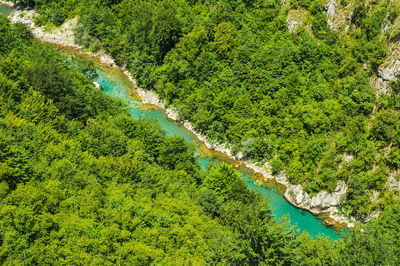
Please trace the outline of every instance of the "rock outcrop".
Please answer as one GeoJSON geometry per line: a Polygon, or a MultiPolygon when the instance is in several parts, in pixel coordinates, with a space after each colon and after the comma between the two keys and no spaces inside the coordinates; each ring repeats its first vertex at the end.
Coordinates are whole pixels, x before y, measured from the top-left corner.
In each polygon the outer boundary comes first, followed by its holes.
{"type": "Polygon", "coordinates": [[[336,13],[336,0],[328,0],[325,9],[326,7],[327,13],[327,22],[328,26],[332,29],[335,29],[336,27],[336,23],[335,25],[334,20],[336,13]]]}
{"type": "Polygon", "coordinates": [[[288,28],[289,32],[293,32],[296,29],[298,24],[300,24],[300,22],[292,19],[288,16],[286,21],[288,25],[288,28]]]}
{"type": "Polygon", "coordinates": [[[103,89],[101,84],[100,84],[96,82],[92,82],[92,83],[95,87],[96,89],[101,90],[103,89]]]}
{"type": "Polygon", "coordinates": [[[10,1],[0,1],[0,5],[6,5],[12,7],[14,6],[14,3],[10,1]]]}
{"type": "MultiPolygon", "coordinates": [[[[375,88],[377,95],[388,93],[390,93],[389,86],[390,81],[396,80],[399,75],[400,77],[400,45],[398,41],[392,41],[387,42],[388,47],[388,52],[386,58],[376,71],[376,75],[371,75],[371,86],[375,88]]],[[[327,23],[330,28],[340,34],[346,34],[350,26],[350,21],[354,10],[357,6],[357,1],[349,1],[345,6],[338,0],[327,0],[325,6],[327,18],[327,23]]],[[[400,18],[398,18],[394,21],[389,21],[389,10],[381,26],[382,38],[386,38],[390,39],[393,32],[397,32],[400,24],[400,18]]],[[[393,6],[395,1],[390,0],[390,4],[393,6]]]]}
{"type": "Polygon", "coordinates": [[[46,42],[78,48],[74,40],[74,34],[77,23],[79,18],[77,17],[67,21],[61,26],[50,31],[46,31],[44,27],[36,27],[34,23],[34,19],[39,15],[33,10],[28,11],[24,10],[22,11],[13,11],[10,17],[11,23],[15,23],[19,22],[28,25],[31,29],[34,36],[46,42]]]}
{"type": "Polygon", "coordinates": [[[326,212],[331,212],[337,208],[337,207],[345,197],[347,190],[347,185],[343,181],[339,181],[334,191],[330,193],[326,191],[321,191],[316,196],[310,197],[307,192],[304,191],[301,185],[289,185],[285,193],[285,198],[291,203],[296,206],[310,211],[315,214],[318,214],[326,212]]]}
{"type": "Polygon", "coordinates": [[[390,54],[386,59],[379,67],[377,73],[377,77],[371,79],[371,85],[375,88],[378,95],[384,93],[389,93],[389,82],[397,79],[400,75],[400,47],[393,49],[390,54]]]}
{"type": "Polygon", "coordinates": [[[386,183],[386,188],[389,190],[393,191],[398,190],[399,192],[400,188],[400,180],[398,178],[398,172],[394,172],[389,175],[389,176],[386,183]]]}
{"type": "MultiPolygon", "coordinates": [[[[289,183],[284,173],[278,176],[272,176],[269,165],[266,161],[262,164],[257,164],[245,161],[241,156],[234,156],[229,146],[224,143],[220,144],[212,143],[204,136],[195,130],[189,121],[182,121],[185,127],[196,135],[209,148],[226,154],[231,158],[239,161],[255,172],[263,176],[265,180],[274,180],[278,183],[285,185],[287,188],[285,195],[286,199],[294,205],[311,211],[315,213],[329,212],[332,220],[341,223],[349,223],[346,217],[338,215],[336,206],[339,204],[347,190],[347,186],[343,183],[339,183],[335,191],[331,193],[323,191],[311,198],[303,189],[300,185],[294,186],[289,183]]],[[[66,22],[61,27],[50,32],[45,32],[44,28],[35,26],[32,19],[37,15],[32,11],[17,11],[10,16],[13,23],[19,22],[26,23],[31,27],[34,35],[44,41],[65,46],[73,47],[80,49],[81,47],[74,42],[73,31],[77,22],[77,18],[66,22]]],[[[165,103],[160,99],[156,93],[138,88],[135,86],[139,95],[144,103],[152,104],[166,111],[168,118],[175,120],[180,120],[177,110],[173,108],[166,108],[165,103]]],[[[103,53],[92,54],[82,51],[82,53],[100,57],[100,63],[115,67],[117,66],[114,60],[109,56],[103,53]]],[[[306,16],[303,14],[294,12],[292,19],[287,22],[295,28],[303,24],[301,18],[306,16]]],[[[124,67],[121,68],[134,85],[136,85],[136,81],[124,67]]],[[[95,84],[96,88],[101,88],[95,84]]],[[[353,225],[348,224],[349,228],[353,225]]]]}
{"type": "Polygon", "coordinates": [[[305,26],[307,30],[311,31],[309,26],[305,25],[304,24],[304,19],[307,18],[309,12],[303,9],[297,9],[293,10],[293,9],[289,11],[289,12],[286,20],[289,32],[296,32],[299,27],[304,26],[305,26]]]}
{"type": "Polygon", "coordinates": [[[392,63],[388,65],[378,69],[378,76],[384,80],[382,81],[388,81],[396,79],[399,76],[400,72],[400,59],[394,59],[392,63]]]}
{"type": "Polygon", "coordinates": [[[349,11],[352,7],[351,8],[351,4],[347,7],[343,7],[338,0],[328,0],[326,3],[325,7],[327,18],[327,23],[330,28],[331,29],[337,31],[341,33],[346,33],[349,28],[347,21],[349,18],[350,11],[349,11]]]}

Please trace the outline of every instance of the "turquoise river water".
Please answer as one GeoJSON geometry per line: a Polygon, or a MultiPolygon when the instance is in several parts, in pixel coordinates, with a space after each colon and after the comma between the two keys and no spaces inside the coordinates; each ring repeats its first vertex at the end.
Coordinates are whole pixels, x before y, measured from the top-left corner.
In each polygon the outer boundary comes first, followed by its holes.
{"type": "MultiPolygon", "coordinates": [[[[106,94],[124,99],[130,108],[129,111],[132,116],[136,118],[147,118],[155,120],[166,132],[170,136],[176,135],[181,136],[188,142],[193,144],[196,150],[196,154],[203,168],[206,169],[207,165],[210,161],[224,161],[230,163],[225,155],[209,151],[205,152],[206,148],[202,144],[191,132],[182,127],[179,123],[168,120],[164,111],[143,104],[129,95],[129,81],[114,73],[106,70],[98,70],[99,75],[97,82],[102,85],[103,90],[106,94]]],[[[268,183],[261,186],[257,185],[252,178],[252,174],[250,170],[244,167],[240,167],[239,169],[245,182],[249,188],[261,193],[265,197],[270,199],[270,206],[275,217],[279,219],[286,215],[290,218],[291,225],[295,225],[297,229],[307,231],[311,236],[315,238],[319,235],[335,239],[339,238],[348,231],[339,231],[331,226],[326,226],[322,216],[316,216],[309,212],[295,207],[285,200],[283,196],[284,192],[282,189],[278,189],[277,185],[268,183]]]]}
{"type": "Polygon", "coordinates": [[[4,5],[0,5],[0,13],[5,15],[9,15],[12,11],[8,6],[4,5]]]}
{"type": "MultiPolygon", "coordinates": [[[[168,120],[165,113],[161,110],[145,105],[129,95],[131,86],[128,79],[120,74],[99,66],[98,72],[99,76],[97,82],[101,84],[105,93],[114,97],[122,98],[128,105],[130,114],[135,118],[147,118],[155,120],[166,132],[167,135],[171,136],[175,135],[183,137],[188,143],[192,143],[196,150],[197,157],[200,162],[203,169],[207,169],[207,164],[211,161],[224,161],[229,163],[233,163],[224,155],[207,150],[197,138],[189,131],[182,127],[179,123],[168,120]]],[[[332,227],[326,226],[322,216],[316,216],[307,211],[294,207],[284,199],[283,195],[284,191],[274,184],[267,183],[262,186],[257,185],[252,178],[252,174],[250,170],[244,167],[238,167],[243,179],[248,187],[260,193],[265,197],[270,199],[270,207],[277,220],[281,219],[285,215],[289,217],[291,225],[295,226],[299,230],[303,230],[307,232],[315,238],[319,235],[333,239],[338,239],[348,232],[347,230],[339,231],[332,227]]],[[[12,12],[9,7],[0,5],[0,13],[8,15],[12,12]]]]}

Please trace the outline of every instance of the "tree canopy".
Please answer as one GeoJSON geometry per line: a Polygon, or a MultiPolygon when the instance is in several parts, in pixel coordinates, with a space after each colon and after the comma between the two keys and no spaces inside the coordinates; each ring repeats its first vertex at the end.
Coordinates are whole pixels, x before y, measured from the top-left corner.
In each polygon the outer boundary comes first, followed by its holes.
{"type": "MultiPolygon", "coordinates": [[[[394,21],[397,17],[390,0],[375,1],[371,6],[357,0],[349,22],[349,32],[344,37],[329,27],[322,1],[290,1],[288,7],[278,0],[258,1],[234,0],[230,1],[128,0],[119,1],[79,0],[45,1],[17,1],[21,7],[34,8],[40,13],[37,24],[61,25],[65,19],[80,15],[75,40],[90,51],[104,49],[137,78],[140,86],[156,91],[169,105],[177,108],[182,118],[191,121],[195,129],[215,142],[225,143],[249,160],[270,160],[275,175],[284,171],[292,184],[301,184],[311,196],[324,189],[332,192],[340,179],[350,186],[341,210],[360,219],[367,219],[372,211],[382,211],[380,218],[356,230],[342,240],[333,242],[322,237],[316,240],[289,227],[287,221],[276,222],[268,208],[268,201],[247,188],[234,169],[224,164],[212,166],[207,173],[201,171],[190,146],[178,137],[166,137],[163,131],[151,121],[132,119],[122,103],[93,89],[94,66],[82,59],[70,58],[33,39],[31,33],[22,25],[11,26],[5,16],[0,16],[0,214],[0,262],[6,264],[50,264],[57,260],[60,264],[255,264],[348,265],[399,264],[398,192],[385,190],[387,177],[399,167],[399,81],[391,83],[390,94],[377,95],[369,81],[387,54],[385,42],[396,40],[396,36],[384,36],[380,28],[386,18],[394,21]],[[311,26],[290,33],[285,22],[289,9],[301,10],[310,15],[311,26]]],[[[346,6],[348,1],[340,1],[337,5],[346,6]]]]}

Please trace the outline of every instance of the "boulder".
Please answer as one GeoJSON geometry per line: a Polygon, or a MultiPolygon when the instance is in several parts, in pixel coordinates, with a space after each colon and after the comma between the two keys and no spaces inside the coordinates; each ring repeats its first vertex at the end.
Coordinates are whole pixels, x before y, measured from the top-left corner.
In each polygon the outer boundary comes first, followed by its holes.
{"type": "Polygon", "coordinates": [[[400,180],[399,180],[396,178],[398,174],[397,172],[393,172],[395,173],[391,173],[388,178],[386,184],[386,188],[389,190],[393,191],[400,190],[400,180]]]}
{"type": "Polygon", "coordinates": [[[95,87],[96,89],[101,90],[103,89],[101,84],[100,84],[96,82],[92,82],[92,83],[95,87]]]}
{"type": "Polygon", "coordinates": [[[345,183],[343,181],[339,181],[336,187],[334,192],[330,193],[326,191],[322,191],[320,192],[311,199],[311,210],[317,212],[322,212],[332,207],[338,206],[345,195],[347,191],[347,187],[345,183]]]}
{"type": "Polygon", "coordinates": [[[378,77],[383,79],[383,81],[390,81],[394,80],[399,76],[400,72],[400,61],[399,59],[395,59],[387,65],[379,68],[378,71],[378,77]]]}
{"type": "Polygon", "coordinates": [[[337,8],[336,0],[328,0],[325,8],[327,11],[327,23],[330,28],[333,29],[336,27],[333,20],[334,20],[336,13],[336,6],[337,8]]]}
{"type": "Polygon", "coordinates": [[[290,185],[287,189],[285,193],[285,198],[294,205],[301,208],[309,210],[314,213],[320,213],[329,211],[330,208],[338,206],[341,202],[345,196],[347,191],[347,185],[343,181],[339,181],[336,187],[334,192],[321,191],[316,196],[310,197],[303,189],[300,185],[290,185]]]}
{"type": "Polygon", "coordinates": [[[309,209],[311,201],[310,197],[309,197],[308,193],[304,192],[302,186],[300,185],[291,185],[289,186],[288,186],[285,193],[285,197],[289,202],[298,207],[306,209],[309,209]]]}

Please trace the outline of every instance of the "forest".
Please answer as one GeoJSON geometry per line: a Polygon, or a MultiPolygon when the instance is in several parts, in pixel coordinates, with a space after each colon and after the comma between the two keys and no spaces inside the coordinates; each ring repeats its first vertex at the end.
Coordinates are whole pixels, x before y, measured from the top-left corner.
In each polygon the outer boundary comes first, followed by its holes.
{"type": "MultiPolygon", "coordinates": [[[[377,68],[387,54],[387,46],[396,40],[396,36],[387,36],[380,31],[383,20],[394,21],[400,13],[400,6],[388,0],[376,1],[372,6],[361,1],[354,1],[357,6],[352,14],[347,35],[340,34],[328,27],[323,0],[288,1],[285,7],[280,0],[241,0],[203,1],[164,0],[82,1],[78,0],[46,1],[15,1],[22,7],[35,9],[41,14],[37,19],[37,25],[60,25],[67,19],[79,15],[79,23],[76,32],[76,41],[91,51],[105,50],[121,65],[126,65],[141,87],[157,92],[169,106],[177,109],[182,120],[190,120],[196,130],[216,143],[224,143],[236,154],[240,153],[247,160],[258,162],[269,162],[273,175],[284,173],[291,184],[301,184],[311,197],[322,190],[333,191],[340,179],[349,185],[349,189],[341,211],[360,220],[367,220],[372,211],[381,211],[398,200],[399,193],[385,190],[385,184],[390,174],[398,179],[397,170],[400,165],[399,112],[400,82],[393,82],[389,94],[377,94],[370,84],[370,76],[377,75],[377,68]],[[288,32],[286,19],[288,12],[296,9],[308,11],[311,28],[302,27],[296,32],[288,32]],[[374,193],[379,196],[372,201],[374,193]]],[[[349,1],[340,1],[340,5],[347,6],[349,1]]]]}
{"type": "Polygon", "coordinates": [[[400,205],[392,206],[384,212],[379,220],[369,223],[362,234],[356,230],[345,239],[334,241],[322,238],[315,240],[305,233],[300,234],[284,220],[276,223],[269,210],[267,200],[247,188],[234,168],[224,164],[211,166],[207,173],[203,172],[194,158],[192,148],[180,137],[166,137],[164,133],[153,121],[135,120],[127,114],[124,104],[96,90],[91,83],[96,74],[92,62],[80,57],[72,58],[32,38],[30,31],[22,23],[11,26],[5,16],[0,15],[0,256],[1,264],[113,264],[236,264],[240,265],[271,264],[331,265],[344,264],[399,264],[400,205]]]}
{"type": "Polygon", "coordinates": [[[379,1],[372,7],[362,5],[354,14],[349,36],[343,37],[328,28],[321,1],[291,1],[291,8],[304,8],[313,15],[313,28],[288,33],[285,10],[279,0],[185,1],[177,0],[153,1],[127,0],[121,1],[75,0],[53,1],[17,1],[22,8],[35,8],[41,15],[36,23],[58,26],[68,19],[80,15],[76,39],[90,51],[104,49],[135,75],[141,87],[154,90],[171,106],[177,108],[182,118],[190,120],[197,130],[219,143],[225,143],[252,161],[270,160],[274,174],[284,171],[292,183],[303,185],[310,194],[333,189],[339,179],[349,184],[349,192],[342,209],[361,219],[375,209],[382,210],[379,218],[359,227],[342,239],[334,241],[321,237],[315,240],[291,227],[285,219],[276,222],[269,209],[267,200],[247,188],[233,167],[223,164],[210,166],[207,172],[202,171],[194,156],[192,147],[178,137],[169,137],[151,120],[136,120],[129,116],[123,103],[96,90],[91,83],[96,74],[92,63],[80,57],[70,57],[34,39],[31,32],[22,24],[10,25],[5,15],[0,17],[0,264],[132,264],[337,265],[400,265],[400,206],[396,192],[385,190],[386,177],[400,166],[399,117],[400,82],[392,82],[390,95],[377,95],[368,80],[386,55],[379,29],[384,15],[391,7],[389,1],[379,1]],[[371,191],[379,191],[379,201],[371,202],[371,191]],[[354,157],[348,163],[344,156],[354,157]]]}

